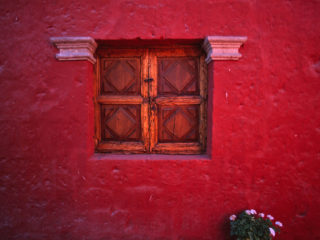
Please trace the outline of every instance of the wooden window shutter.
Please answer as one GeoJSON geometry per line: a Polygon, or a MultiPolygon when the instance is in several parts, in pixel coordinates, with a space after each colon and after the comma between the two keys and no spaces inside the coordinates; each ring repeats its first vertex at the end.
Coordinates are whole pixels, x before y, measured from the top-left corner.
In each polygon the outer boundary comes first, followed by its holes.
{"type": "Polygon", "coordinates": [[[206,87],[207,85],[206,70],[203,57],[199,48],[176,48],[174,49],[154,49],[150,51],[152,73],[156,78],[154,84],[152,95],[154,99],[156,111],[153,115],[154,119],[151,123],[151,132],[154,133],[151,143],[151,151],[158,153],[183,154],[198,154],[205,151],[206,131],[206,87]]]}
{"type": "Polygon", "coordinates": [[[169,154],[198,154],[205,151],[206,135],[206,104],[207,89],[206,66],[204,60],[204,56],[199,48],[190,47],[178,48],[165,48],[134,49],[102,49],[98,51],[99,56],[97,66],[97,79],[95,89],[95,100],[96,150],[102,152],[156,153],[169,154]]]}
{"type": "Polygon", "coordinates": [[[139,153],[146,152],[148,141],[146,136],[148,132],[144,124],[147,113],[147,107],[143,100],[144,96],[144,84],[142,84],[142,80],[145,74],[142,70],[146,68],[145,54],[146,50],[132,50],[110,49],[106,51],[101,51],[101,56],[98,60],[97,80],[95,90],[96,97],[95,106],[95,120],[97,144],[96,149],[103,152],[126,152],[139,153]]]}

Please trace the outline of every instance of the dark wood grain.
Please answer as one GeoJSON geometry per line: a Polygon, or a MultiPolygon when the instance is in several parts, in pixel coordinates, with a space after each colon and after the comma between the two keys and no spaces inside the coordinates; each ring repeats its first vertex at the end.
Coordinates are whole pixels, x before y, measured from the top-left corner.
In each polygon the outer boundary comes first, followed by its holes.
{"type": "Polygon", "coordinates": [[[133,141],[141,141],[141,120],[140,116],[141,112],[140,105],[118,105],[115,104],[111,105],[101,105],[101,122],[102,140],[133,141]]]}
{"type": "Polygon", "coordinates": [[[159,106],[158,123],[159,121],[158,136],[159,142],[197,142],[199,138],[199,105],[192,105],[168,106],[159,106]]]}
{"type": "Polygon", "coordinates": [[[178,96],[181,95],[199,95],[199,84],[198,63],[197,58],[183,57],[167,57],[165,58],[158,58],[158,95],[174,95],[178,96]]]}
{"type": "Polygon", "coordinates": [[[101,61],[101,94],[127,95],[140,95],[140,58],[103,58],[101,61]]]}

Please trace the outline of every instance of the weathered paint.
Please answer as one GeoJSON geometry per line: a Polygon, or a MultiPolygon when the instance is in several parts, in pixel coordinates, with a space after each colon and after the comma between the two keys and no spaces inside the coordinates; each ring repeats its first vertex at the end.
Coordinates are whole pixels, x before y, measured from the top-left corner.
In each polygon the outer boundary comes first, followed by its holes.
{"type": "Polygon", "coordinates": [[[90,240],[119,239],[228,239],[228,215],[246,208],[253,208],[273,215],[285,224],[279,239],[320,239],[319,143],[320,139],[320,44],[320,1],[255,0],[181,1],[138,0],[134,1],[2,1],[0,5],[1,20],[0,89],[1,112],[0,117],[1,145],[0,152],[1,185],[0,190],[0,239],[86,239],[90,240]],[[96,39],[199,39],[209,35],[237,35],[248,36],[248,40],[240,51],[243,56],[239,61],[217,62],[209,66],[209,77],[214,77],[213,103],[209,109],[214,125],[210,126],[212,159],[165,158],[141,156],[93,157],[93,113],[92,94],[93,66],[87,62],[58,62],[53,58],[57,50],[48,42],[51,36],[90,36],[96,39]]]}

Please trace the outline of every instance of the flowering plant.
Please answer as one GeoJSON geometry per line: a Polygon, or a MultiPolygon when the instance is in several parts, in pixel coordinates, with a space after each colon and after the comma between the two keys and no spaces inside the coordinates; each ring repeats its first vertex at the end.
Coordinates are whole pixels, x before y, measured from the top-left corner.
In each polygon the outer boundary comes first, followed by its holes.
{"type": "Polygon", "coordinates": [[[273,222],[274,218],[270,215],[266,215],[263,213],[256,214],[258,213],[253,209],[249,210],[242,211],[238,216],[232,215],[229,217],[231,226],[231,230],[230,232],[231,236],[236,236],[238,240],[271,240],[275,236],[276,232],[280,232],[280,228],[278,228],[283,226],[281,222],[277,221],[273,222]]]}

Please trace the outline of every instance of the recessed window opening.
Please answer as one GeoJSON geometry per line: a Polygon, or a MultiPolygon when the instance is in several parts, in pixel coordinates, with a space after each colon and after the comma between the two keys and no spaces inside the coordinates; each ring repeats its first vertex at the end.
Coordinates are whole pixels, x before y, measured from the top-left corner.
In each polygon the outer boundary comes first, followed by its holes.
{"type": "Polygon", "coordinates": [[[205,61],[206,54],[201,47],[202,41],[198,40],[184,41],[180,40],[170,41],[112,41],[98,42],[96,70],[95,91],[94,101],[95,105],[95,125],[96,151],[114,153],[150,153],[173,154],[197,154],[204,153],[206,148],[207,76],[207,65],[205,61]]]}

